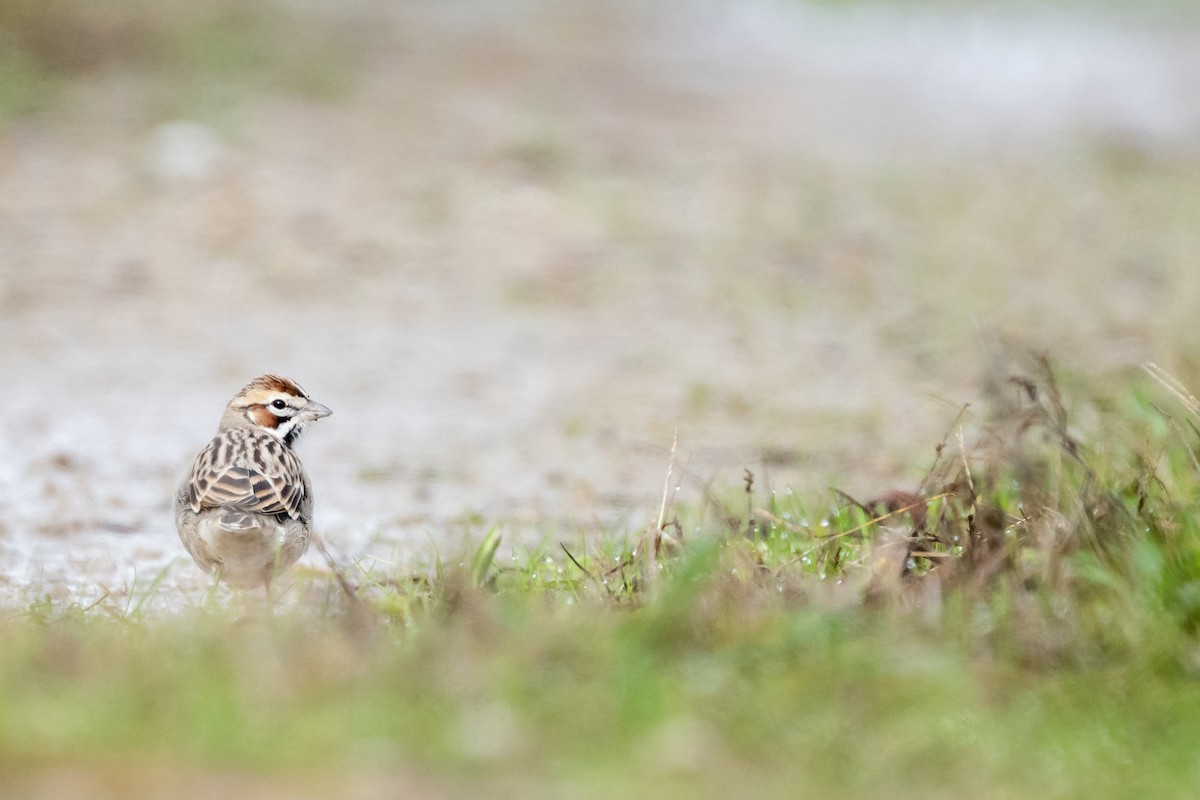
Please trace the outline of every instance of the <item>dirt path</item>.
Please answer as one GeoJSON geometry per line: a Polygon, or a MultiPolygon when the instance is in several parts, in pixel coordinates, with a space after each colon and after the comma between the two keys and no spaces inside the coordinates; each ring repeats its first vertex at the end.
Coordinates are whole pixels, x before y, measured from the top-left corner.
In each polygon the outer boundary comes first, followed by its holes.
{"type": "Polygon", "coordinates": [[[767,469],[775,487],[816,488],[835,480],[864,493],[915,477],[960,403],[977,399],[991,341],[1005,334],[1098,369],[1187,353],[1200,275],[1195,269],[1196,154],[1185,149],[1200,130],[1196,34],[1065,18],[946,17],[760,4],[673,6],[659,10],[530,3],[511,17],[483,3],[471,17],[412,5],[371,42],[370,66],[355,92],[333,103],[265,95],[228,118],[158,122],[142,75],[110,75],[79,86],[63,111],[9,127],[0,143],[0,604],[126,594],[173,563],[161,593],[168,603],[205,585],[174,539],[168,499],[188,460],[211,433],[224,401],[254,373],[281,371],[336,411],[305,441],[302,454],[317,487],[317,522],[342,553],[419,564],[495,524],[520,541],[638,529],[655,510],[674,430],[689,472],[680,497],[694,502],[699,483],[736,487],[743,468],[767,469]]]}

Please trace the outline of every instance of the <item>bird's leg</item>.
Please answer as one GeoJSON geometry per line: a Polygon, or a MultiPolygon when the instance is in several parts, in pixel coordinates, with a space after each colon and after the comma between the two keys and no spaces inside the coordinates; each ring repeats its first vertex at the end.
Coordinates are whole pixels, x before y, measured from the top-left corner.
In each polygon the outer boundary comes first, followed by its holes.
{"type": "Polygon", "coordinates": [[[207,604],[209,609],[214,608],[222,576],[222,568],[219,566],[213,570],[207,593],[207,604]]]}

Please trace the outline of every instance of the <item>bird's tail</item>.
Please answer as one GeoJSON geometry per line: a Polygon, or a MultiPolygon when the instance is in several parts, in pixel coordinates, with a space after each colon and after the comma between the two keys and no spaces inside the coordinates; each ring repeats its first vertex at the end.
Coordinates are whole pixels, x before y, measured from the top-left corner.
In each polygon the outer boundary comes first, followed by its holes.
{"type": "Polygon", "coordinates": [[[260,526],[253,515],[245,512],[237,511],[230,511],[221,515],[217,521],[219,527],[227,531],[235,533],[244,532],[256,529],[260,526]]]}

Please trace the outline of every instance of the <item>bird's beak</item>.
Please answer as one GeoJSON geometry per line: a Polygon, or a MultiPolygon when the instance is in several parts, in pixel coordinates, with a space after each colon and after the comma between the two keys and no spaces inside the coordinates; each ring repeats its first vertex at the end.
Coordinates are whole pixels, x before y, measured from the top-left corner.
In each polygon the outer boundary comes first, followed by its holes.
{"type": "Polygon", "coordinates": [[[324,405],[310,399],[307,404],[303,407],[302,411],[313,420],[328,416],[333,412],[324,405]]]}

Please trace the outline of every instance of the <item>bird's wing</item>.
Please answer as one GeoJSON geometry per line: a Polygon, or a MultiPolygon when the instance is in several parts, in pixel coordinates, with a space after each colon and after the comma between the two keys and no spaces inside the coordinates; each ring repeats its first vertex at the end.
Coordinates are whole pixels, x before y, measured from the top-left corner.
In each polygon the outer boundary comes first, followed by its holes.
{"type": "Polygon", "coordinates": [[[304,517],[308,494],[307,483],[298,460],[286,447],[278,458],[271,460],[240,458],[228,458],[229,449],[220,446],[215,438],[197,457],[188,481],[187,501],[194,512],[199,513],[202,509],[220,507],[260,514],[286,514],[295,520],[304,517]],[[226,459],[218,459],[218,452],[226,455],[226,459]]]}

